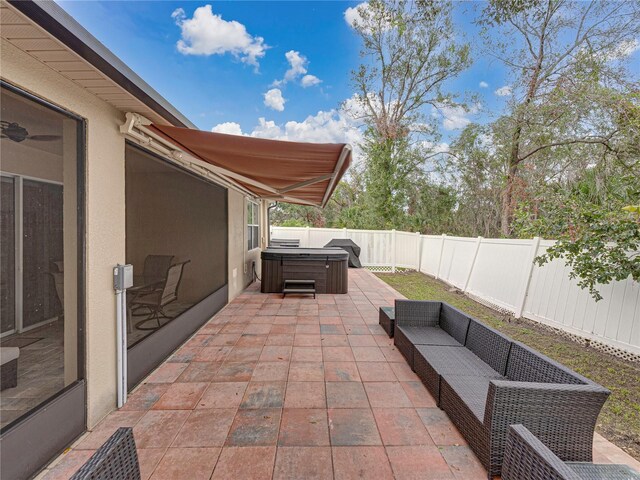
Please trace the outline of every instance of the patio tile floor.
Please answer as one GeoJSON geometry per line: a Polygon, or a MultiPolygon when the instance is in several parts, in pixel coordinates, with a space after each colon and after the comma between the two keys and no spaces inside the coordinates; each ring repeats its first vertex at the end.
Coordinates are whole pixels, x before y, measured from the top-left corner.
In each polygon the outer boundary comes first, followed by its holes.
{"type": "MultiPolygon", "coordinates": [[[[485,470],[449,420],[378,325],[378,307],[392,304],[400,295],[366,270],[349,270],[349,293],[345,295],[320,295],[315,299],[260,294],[258,285],[253,285],[215,316],[138,387],[121,410],[111,413],[40,475],[48,479],[69,478],[118,426],[133,426],[143,479],[357,479],[486,479],[485,470]]],[[[596,434],[594,456],[595,461],[628,463],[638,469],[639,463],[596,434]]]]}

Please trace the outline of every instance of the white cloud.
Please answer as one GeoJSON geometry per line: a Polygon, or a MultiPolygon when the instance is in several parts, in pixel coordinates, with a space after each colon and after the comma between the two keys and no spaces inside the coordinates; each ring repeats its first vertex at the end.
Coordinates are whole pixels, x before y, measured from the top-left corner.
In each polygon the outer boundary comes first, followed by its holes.
{"type": "Polygon", "coordinates": [[[224,122],[213,127],[212,132],[228,134],[235,135],[242,135],[242,130],[240,124],[233,122],[224,122]]]}
{"type": "Polygon", "coordinates": [[[478,113],[479,109],[479,105],[473,105],[468,108],[462,106],[446,105],[440,105],[432,114],[437,117],[443,117],[443,127],[447,130],[453,130],[462,129],[472,121],[468,116],[478,113]]]}
{"type": "Polygon", "coordinates": [[[221,55],[230,53],[244,63],[258,67],[258,59],[264,57],[267,47],[262,37],[250,35],[243,24],[236,21],[226,21],[219,15],[213,13],[211,4],[196,8],[192,18],[188,18],[182,8],[178,8],[172,13],[172,17],[181,30],[181,38],[177,43],[177,50],[186,55],[221,55]]]}
{"type": "Polygon", "coordinates": [[[274,110],[279,111],[283,111],[286,100],[283,98],[281,90],[277,88],[274,88],[267,91],[264,95],[264,104],[268,107],[274,110]]]}
{"type": "Polygon", "coordinates": [[[422,144],[425,148],[429,150],[433,153],[444,153],[449,152],[450,148],[449,144],[445,142],[434,143],[434,142],[427,141],[423,141],[422,144]]]}
{"type": "MultiPolygon", "coordinates": [[[[333,109],[328,111],[320,111],[314,115],[310,115],[302,121],[289,121],[279,125],[275,121],[259,118],[257,126],[250,132],[239,132],[243,135],[254,137],[288,141],[323,143],[349,143],[354,149],[353,157],[355,162],[361,157],[359,146],[364,138],[358,122],[342,109],[333,109]]],[[[213,130],[226,128],[219,124],[213,130]]]]}
{"type": "Polygon", "coordinates": [[[479,83],[479,87],[482,88],[488,88],[489,86],[488,82],[482,81],[479,83]]]}
{"type": "Polygon", "coordinates": [[[291,50],[286,52],[285,57],[289,65],[289,69],[286,71],[283,79],[274,81],[272,86],[276,87],[280,87],[301,77],[301,85],[305,88],[319,84],[321,81],[316,75],[308,75],[308,70],[307,69],[309,62],[306,56],[297,51],[291,50]]]}
{"type": "Polygon", "coordinates": [[[608,61],[612,61],[621,60],[631,55],[640,49],[640,39],[634,39],[621,42],[614,50],[608,53],[607,58],[608,61]]]}
{"type": "Polygon", "coordinates": [[[512,88],[510,85],[506,85],[499,88],[494,91],[494,94],[501,97],[510,96],[512,95],[512,88]]]}
{"type": "Polygon", "coordinates": [[[302,87],[306,88],[320,84],[323,81],[314,75],[306,75],[302,77],[301,82],[302,87]]]}
{"type": "Polygon", "coordinates": [[[289,63],[290,67],[286,72],[284,78],[285,82],[291,81],[307,73],[306,65],[308,64],[308,59],[297,51],[292,50],[285,53],[285,57],[289,63]]]}
{"type": "Polygon", "coordinates": [[[369,8],[368,2],[363,2],[354,7],[347,8],[344,12],[344,18],[347,24],[353,27],[358,23],[362,23],[362,17],[360,11],[369,8]]]}
{"type": "Polygon", "coordinates": [[[360,29],[366,32],[370,32],[375,25],[376,29],[381,27],[384,31],[391,29],[392,27],[391,23],[385,19],[378,25],[378,18],[372,18],[371,15],[370,5],[366,2],[362,2],[354,7],[347,8],[343,13],[345,21],[349,26],[355,29],[360,29]]]}

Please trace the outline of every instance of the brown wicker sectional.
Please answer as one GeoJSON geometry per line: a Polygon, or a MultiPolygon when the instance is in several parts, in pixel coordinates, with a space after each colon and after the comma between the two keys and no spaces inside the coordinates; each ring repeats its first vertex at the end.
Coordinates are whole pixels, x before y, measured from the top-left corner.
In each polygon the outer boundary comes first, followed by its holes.
{"type": "Polygon", "coordinates": [[[396,300],[394,343],[462,434],[488,471],[489,478],[500,474],[508,427],[513,424],[523,424],[564,461],[589,462],[592,458],[592,440],[597,417],[610,392],[602,387],[522,344],[517,342],[442,302],[396,300]]]}

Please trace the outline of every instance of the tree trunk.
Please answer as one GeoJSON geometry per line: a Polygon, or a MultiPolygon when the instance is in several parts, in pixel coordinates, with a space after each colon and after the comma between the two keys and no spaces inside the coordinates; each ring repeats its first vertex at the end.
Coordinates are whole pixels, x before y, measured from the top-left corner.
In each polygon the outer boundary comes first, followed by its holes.
{"type": "Polygon", "coordinates": [[[513,191],[518,172],[519,156],[519,147],[522,128],[522,120],[521,115],[518,115],[515,128],[512,137],[512,144],[507,166],[507,175],[505,188],[503,192],[502,199],[501,226],[501,232],[504,237],[509,237],[511,234],[511,226],[513,218],[514,206],[513,191]]]}

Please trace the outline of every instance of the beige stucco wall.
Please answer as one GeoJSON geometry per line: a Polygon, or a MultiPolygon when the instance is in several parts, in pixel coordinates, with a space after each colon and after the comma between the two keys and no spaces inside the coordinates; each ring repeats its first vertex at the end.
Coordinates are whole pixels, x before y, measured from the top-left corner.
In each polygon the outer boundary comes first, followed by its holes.
{"type": "Polygon", "coordinates": [[[13,84],[86,119],[87,128],[86,147],[87,159],[85,184],[86,198],[86,214],[85,218],[86,234],[86,371],[88,403],[88,424],[90,428],[115,407],[115,299],[112,284],[112,266],[125,260],[125,237],[124,138],[119,134],[118,127],[124,120],[124,115],[106,103],[2,39],[0,47],[1,74],[3,79],[13,84]]]}
{"type": "Polygon", "coordinates": [[[2,145],[2,158],[0,158],[0,168],[5,172],[56,182],[63,182],[63,156],[31,147],[28,142],[20,143],[4,141],[2,145]]]}
{"type": "Polygon", "coordinates": [[[229,217],[229,269],[228,276],[229,300],[233,299],[245,289],[252,281],[252,262],[256,261],[256,267],[259,275],[260,273],[260,249],[255,249],[251,251],[247,251],[246,227],[245,219],[246,215],[246,198],[243,194],[229,189],[228,201],[229,217]]]}
{"type": "MultiPolygon", "coordinates": [[[[87,381],[88,427],[92,428],[116,406],[116,362],[115,297],[112,284],[112,266],[125,262],[125,139],[119,132],[119,125],[124,122],[124,114],[2,39],[0,49],[0,62],[2,79],[41,98],[85,119],[87,128],[86,145],[86,174],[85,183],[86,205],[85,225],[86,231],[86,313],[85,377],[87,381]]],[[[252,261],[260,273],[260,250],[246,251],[245,196],[237,191],[228,190],[229,245],[228,278],[230,299],[234,299],[252,280],[252,261]]],[[[65,299],[74,300],[73,282],[65,282],[65,299]]],[[[261,245],[265,242],[264,205],[261,210],[261,245]]],[[[72,351],[67,352],[67,362],[73,361],[72,351]]],[[[73,247],[73,243],[66,242],[71,248],[65,250],[66,255],[73,247]]],[[[65,305],[70,312],[69,302],[65,301],[65,305]]]]}

